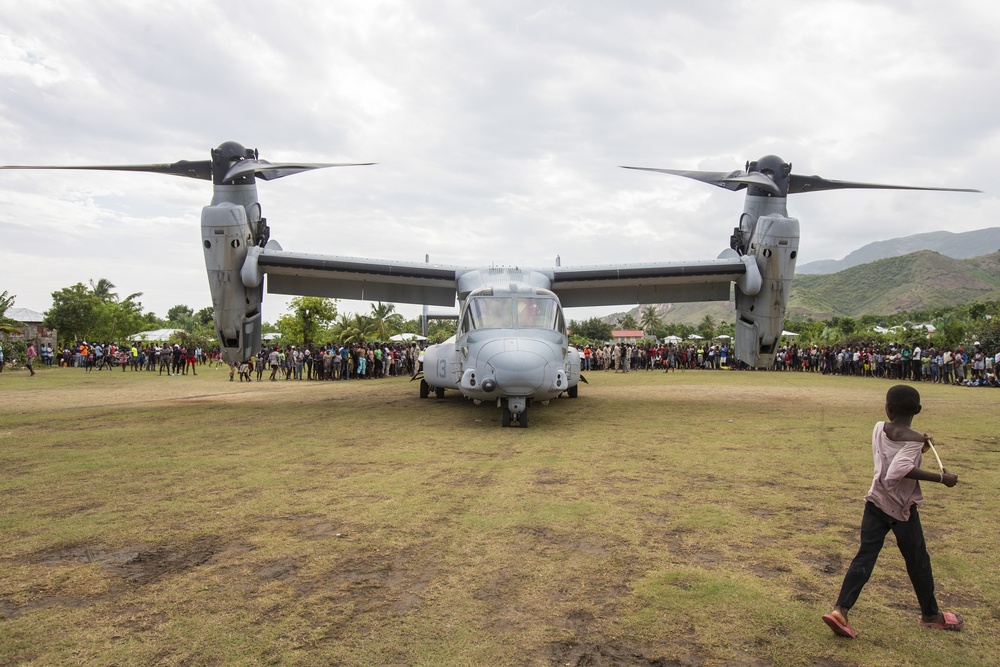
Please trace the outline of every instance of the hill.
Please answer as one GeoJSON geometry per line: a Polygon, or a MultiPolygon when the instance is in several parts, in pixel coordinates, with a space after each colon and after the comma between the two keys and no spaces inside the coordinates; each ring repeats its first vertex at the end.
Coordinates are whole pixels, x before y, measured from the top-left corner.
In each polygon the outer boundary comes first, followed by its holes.
{"type": "Polygon", "coordinates": [[[798,266],[796,270],[797,275],[828,274],[834,273],[853,267],[883,259],[905,255],[924,250],[930,250],[954,259],[967,259],[994,252],[1000,251],[1000,227],[960,233],[941,231],[919,234],[870,243],[852,252],[840,260],[819,260],[798,266]]]}
{"type": "Polygon", "coordinates": [[[1000,253],[965,259],[956,259],[926,250],[906,255],[884,259],[854,267],[834,274],[797,276],[788,303],[788,315],[805,315],[824,320],[832,315],[857,317],[866,314],[891,314],[903,311],[923,310],[956,305],[977,300],[992,300],[1000,297],[1000,253]]]}
{"type": "MultiPolygon", "coordinates": [[[[902,256],[886,258],[827,275],[797,275],[793,282],[787,310],[788,317],[827,319],[834,316],[858,317],[867,314],[880,315],[953,306],[979,300],[1000,300],[1000,252],[967,259],[956,259],[931,251],[922,251],[902,256]]],[[[708,314],[715,321],[735,321],[734,305],[730,302],[659,304],[657,308],[664,323],[684,323],[696,325],[708,314]]],[[[645,304],[628,311],[638,320],[645,304]]],[[[617,321],[617,314],[604,319],[612,323],[617,321]]]]}

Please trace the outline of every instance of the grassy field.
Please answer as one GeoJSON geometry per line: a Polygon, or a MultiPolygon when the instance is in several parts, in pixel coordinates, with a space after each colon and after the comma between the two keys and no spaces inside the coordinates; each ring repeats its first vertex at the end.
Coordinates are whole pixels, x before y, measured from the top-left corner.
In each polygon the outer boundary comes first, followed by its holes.
{"type": "Polygon", "coordinates": [[[983,665],[1000,663],[1000,572],[996,558],[1000,450],[997,390],[920,385],[925,409],[913,425],[933,435],[944,463],[961,477],[955,489],[925,483],[922,515],[942,608],[963,613],[968,626],[962,634],[919,629],[917,604],[892,537],[852,616],[859,640],[837,639],[819,619],[832,605],[854,552],[871,471],[870,432],[882,413],[887,381],[757,372],[590,373],[578,399],[533,406],[530,429],[501,429],[498,410],[453,396],[421,400],[407,379],[337,383],[292,382],[230,383],[226,371],[203,370],[197,378],[42,369],[35,378],[7,370],[0,380],[0,665],[179,665],[983,665]]]}

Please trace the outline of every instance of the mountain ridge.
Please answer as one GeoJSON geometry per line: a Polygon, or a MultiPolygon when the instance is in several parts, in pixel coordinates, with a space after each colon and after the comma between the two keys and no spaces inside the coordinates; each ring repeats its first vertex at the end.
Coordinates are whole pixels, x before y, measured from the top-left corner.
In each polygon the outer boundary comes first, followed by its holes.
{"type": "MultiPolygon", "coordinates": [[[[798,275],[793,279],[786,312],[787,317],[823,320],[835,317],[871,315],[886,315],[954,306],[976,301],[1000,300],[1000,252],[964,259],[955,259],[929,249],[913,253],[881,259],[829,274],[798,275]]],[[[638,322],[643,309],[650,305],[656,307],[664,324],[683,323],[698,325],[708,314],[715,322],[726,321],[735,322],[734,304],[731,298],[729,302],[704,302],[657,304],[642,304],[628,311],[638,322]]],[[[624,313],[617,313],[601,319],[614,324],[624,313]]]]}
{"type": "Polygon", "coordinates": [[[825,259],[806,263],[796,267],[796,275],[832,274],[850,268],[875,261],[909,254],[923,250],[930,250],[955,259],[968,259],[1000,251],[1000,226],[964,232],[938,231],[918,234],[870,243],[855,250],[840,260],[825,259]]]}

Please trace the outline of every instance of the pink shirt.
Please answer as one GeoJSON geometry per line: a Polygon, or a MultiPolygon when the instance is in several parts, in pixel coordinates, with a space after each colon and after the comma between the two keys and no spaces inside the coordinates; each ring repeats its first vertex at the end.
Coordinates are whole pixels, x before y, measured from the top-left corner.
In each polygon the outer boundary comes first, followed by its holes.
{"type": "Polygon", "coordinates": [[[899,442],[889,439],[884,432],[884,422],[877,422],[872,435],[872,446],[874,461],[874,476],[871,488],[865,498],[887,514],[898,520],[908,521],[912,504],[922,504],[923,500],[918,480],[904,477],[913,469],[921,466],[923,441],[905,441],[899,442]]]}

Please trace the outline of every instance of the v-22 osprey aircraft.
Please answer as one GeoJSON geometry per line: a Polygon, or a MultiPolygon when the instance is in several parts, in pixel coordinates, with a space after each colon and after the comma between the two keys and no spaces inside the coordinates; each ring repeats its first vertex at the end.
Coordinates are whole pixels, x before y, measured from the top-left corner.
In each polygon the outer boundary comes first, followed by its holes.
{"type": "Polygon", "coordinates": [[[627,167],[687,177],[733,191],[746,189],[744,211],[726,249],[714,260],[540,268],[506,267],[470,267],[376,260],[285,251],[271,236],[258,199],[256,179],[271,180],[308,170],[338,166],[362,166],[374,163],[270,163],[237,142],[226,142],[211,151],[211,159],[163,164],[75,166],[6,166],[2,169],[72,169],[153,172],[213,181],[213,201],[201,211],[201,238],[215,314],[215,329],[225,361],[236,364],[257,354],[261,344],[261,309],[265,273],[269,293],[444,306],[460,308],[457,333],[447,341],[425,349],[420,397],[456,390],[478,403],[495,401],[502,410],[501,425],[528,426],[529,405],[562,396],[576,398],[581,377],[580,356],[569,344],[563,307],[727,300],[735,283],[736,319],[735,358],[752,367],[771,366],[779,342],[799,244],[799,221],[786,215],[787,194],[847,188],[931,190],[978,192],[974,190],[883,185],[830,180],[791,173],[791,165],[776,156],[766,156],[732,173],[627,167]]]}

